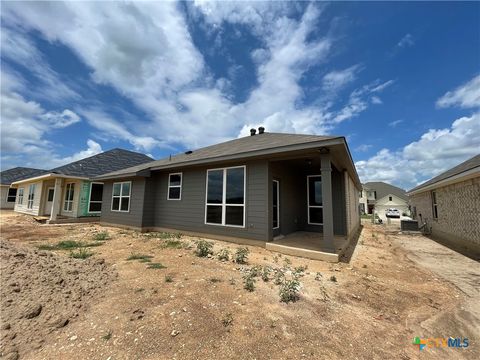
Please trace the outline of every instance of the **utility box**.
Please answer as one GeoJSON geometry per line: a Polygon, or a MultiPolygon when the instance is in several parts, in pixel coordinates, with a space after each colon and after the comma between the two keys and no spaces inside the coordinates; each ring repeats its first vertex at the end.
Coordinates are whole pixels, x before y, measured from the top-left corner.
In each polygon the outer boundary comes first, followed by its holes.
{"type": "Polygon", "coordinates": [[[401,220],[401,231],[419,231],[418,225],[418,221],[416,220],[401,220]]]}

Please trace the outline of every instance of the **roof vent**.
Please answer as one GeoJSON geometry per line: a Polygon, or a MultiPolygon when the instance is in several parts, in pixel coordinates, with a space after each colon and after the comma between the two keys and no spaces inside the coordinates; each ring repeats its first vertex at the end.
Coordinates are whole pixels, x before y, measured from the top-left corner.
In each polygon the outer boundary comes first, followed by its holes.
{"type": "Polygon", "coordinates": [[[258,130],[259,134],[263,134],[265,130],[265,128],[263,127],[259,127],[258,130]]]}
{"type": "Polygon", "coordinates": [[[256,134],[256,129],[252,128],[251,130],[250,128],[250,135],[253,136],[256,134]]]}
{"type": "Polygon", "coordinates": [[[189,150],[184,153],[187,155],[189,155],[193,153],[193,151],[189,150]]]}

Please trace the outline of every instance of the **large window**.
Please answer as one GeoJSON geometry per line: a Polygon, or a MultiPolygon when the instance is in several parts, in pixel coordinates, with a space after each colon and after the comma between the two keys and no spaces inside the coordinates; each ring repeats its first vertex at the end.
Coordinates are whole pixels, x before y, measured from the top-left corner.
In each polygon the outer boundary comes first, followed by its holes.
{"type": "Polygon", "coordinates": [[[17,197],[18,195],[17,199],[17,203],[19,204],[23,204],[24,190],[24,188],[19,188],[18,190],[17,197]]]}
{"type": "Polygon", "coordinates": [[[173,173],[169,175],[168,189],[167,200],[181,200],[182,175],[182,173],[173,173]]]}
{"type": "Polygon", "coordinates": [[[314,175],[316,176],[307,176],[307,183],[308,205],[308,224],[317,225],[323,225],[323,210],[322,189],[322,185],[321,176],[314,175]]]}
{"type": "Polygon", "coordinates": [[[91,183],[90,191],[90,195],[88,212],[91,213],[96,213],[101,212],[102,203],[103,189],[103,183],[91,183]]]}
{"type": "Polygon", "coordinates": [[[436,219],[438,219],[438,213],[437,200],[437,196],[435,191],[433,191],[431,192],[432,208],[433,218],[436,219]]]}
{"type": "Polygon", "coordinates": [[[245,166],[208,170],[207,173],[206,210],[205,223],[208,224],[240,227],[244,227],[245,207],[245,166]]]}
{"type": "Polygon", "coordinates": [[[121,182],[113,184],[112,201],[112,206],[111,210],[113,211],[128,212],[129,210],[130,199],[131,189],[131,182],[121,182]]]}
{"type": "Polygon", "coordinates": [[[16,198],[17,190],[16,188],[9,188],[8,191],[6,202],[15,202],[16,198]]]}
{"type": "Polygon", "coordinates": [[[73,183],[67,183],[66,186],[64,203],[64,207],[63,210],[67,212],[71,212],[73,207],[74,192],[75,184],[73,183]]]}
{"type": "Polygon", "coordinates": [[[32,209],[33,207],[35,193],[36,185],[37,184],[33,184],[29,186],[29,190],[28,197],[27,207],[28,209],[32,209]]]}

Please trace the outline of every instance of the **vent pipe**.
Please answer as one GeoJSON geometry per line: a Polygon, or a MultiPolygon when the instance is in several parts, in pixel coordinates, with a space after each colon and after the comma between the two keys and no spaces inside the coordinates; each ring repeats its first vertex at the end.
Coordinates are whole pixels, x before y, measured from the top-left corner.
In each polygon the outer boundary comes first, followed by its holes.
{"type": "Polygon", "coordinates": [[[263,127],[259,127],[258,130],[259,134],[263,134],[265,130],[265,128],[263,127]]]}
{"type": "Polygon", "coordinates": [[[252,128],[251,130],[250,128],[250,135],[253,136],[256,134],[256,129],[252,128]]]}

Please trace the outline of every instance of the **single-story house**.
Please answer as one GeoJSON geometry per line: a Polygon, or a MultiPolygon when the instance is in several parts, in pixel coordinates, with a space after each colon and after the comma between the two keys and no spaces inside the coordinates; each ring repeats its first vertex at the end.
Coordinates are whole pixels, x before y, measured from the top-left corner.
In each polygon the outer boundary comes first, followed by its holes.
{"type": "Polygon", "coordinates": [[[17,191],[16,187],[10,187],[13,182],[40,175],[46,171],[40,169],[21,167],[16,167],[0,172],[1,185],[0,186],[0,209],[13,209],[15,204],[17,191]]]}
{"type": "Polygon", "coordinates": [[[480,258],[480,154],[479,154],[422,184],[408,191],[414,218],[419,220],[420,225],[425,223],[434,238],[445,244],[468,254],[476,253],[476,258],[480,258]]]}
{"type": "Polygon", "coordinates": [[[74,218],[99,217],[102,208],[103,184],[97,181],[92,181],[92,178],[105,173],[152,161],[153,159],[143,154],[116,148],[96,155],[73,162],[44,172],[40,174],[12,182],[11,186],[17,189],[14,211],[32,215],[49,217],[48,222],[52,223],[65,222],[74,218]]]}
{"type": "Polygon", "coordinates": [[[258,133],[252,128],[251,135],[204,148],[99,176],[95,180],[104,182],[104,194],[100,219],[101,223],[128,226],[144,231],[180,231],[187,234],[260,245],[271,249],[275,245],[293,249],[291,254],[295,255],[295,241],[301,241],[307,252],[319,251],[334,255],[333,261],[338,260],[338,249],[355,236],[359,228],[358,194],[361,184],[344,137],[269,133],[260,128],[258,133]]]}
{"type": "Polygon", "coordinates": [[[408,214],[410,213],[409,209],[408,198],[406,191],[400,188],[384,182],[366,182],[363,186],[360,198],[359,200],[361,212],[365,214],[371,214],[374,210],[382,220],[386,220],[386,211],[391,208],[399,210],[400,214],[408,214]]]}

